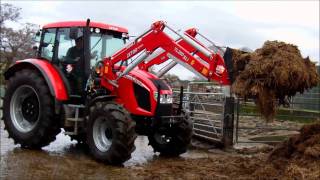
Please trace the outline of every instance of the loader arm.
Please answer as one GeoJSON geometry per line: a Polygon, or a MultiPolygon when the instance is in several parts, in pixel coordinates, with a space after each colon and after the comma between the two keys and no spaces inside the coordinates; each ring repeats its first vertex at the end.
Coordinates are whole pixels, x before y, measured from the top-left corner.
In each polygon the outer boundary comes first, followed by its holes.
{"type": "Polygon", "coordinates": [[[163,49],[167,57],[174,60],[207,78],[209,80],[214,80],[226,85],[230,84],[227,72],[223,60],[220,55],[213,53],[187,36],[180,36],[184,40],[177,42],[164,32],[164,28],[167,28],[177,34],[179,33],[176,32],[162,21],[158,21],[153,23],[150,29],[138,37],[119,51],[110,57],[105,58],[103,62],[104,65],[101,70],[109,83],[116,86],[116,81],[127,74],[132,70],[138,66],[156,50],[159,48],[163,49]],[[142,53],[122,71],[116,66],[117,63],[127,61],[138,54],[138,53],[142,53]],[[196,58],[189,52],[198,51],[202,53],[204,59],[200,60],[196,58]],[[185,43],[183,47],[180,43],[185,43]],[[206,62],[210,60],[210,64],[206,62]]]}
{"type": "MultiPolygon", "coordinates": [[[[161,52],[157,54],[151,58],[146,59],[143,63],[139,64],[139,68],[148,71],[150,67],[154,65],[158,65],[163,63],[170,59],[167,54],[169,53],[165,51],[161,51],[161,52]]],[[[190,53],[194,56],[195,55],[196,55],[210,65],[210,64],[215,63],[214,60],[212,60],[200,51],[199,51],[191,45],[189,44],[181,38],[177,39],[175,42],[184,48],[190,53]]],[[[198,30],[195,28],[191,28],[187,30],[183,33],[189,38],[208,51],[215,55],[219,56],[219,54],[208,48],[202,43],[197,39],[195,38],[198,34],[198,30]]],[[[160,77],[162,76],[171,69],[178,63],[176,62],[171,62],[162,69],[160,71],[157,75],[160,77]]],[[[210,41],[211,44],[215,46],[215,44],[210,41]]],[[[221,56],[219,57],[215,57],[221,59],[222,59],[221,56]]]]}
{"type": "MultiPolygon", "coordinates": [[[[169,58],[167,55],[168,52],[164,51],[162,51],[155,56],[156,57],[149,58],[143,62],[144,63],[139,64],[139,68],[145,70],[147,70],[154,65],[158,65],[163,63],[167,61],[169,58]]],[[[187,50],[188,52],[193,54],[194,55],[198,55],[201,59],[206,61],[208,63],[212,62],[211,60],[202,53],[199,51],[198,51],[193,47],[181,38],[180,38],[176,40],[177,45],[178,44],[187,50]]],[[[194,41],[198,43],[201,46],[205,48],[209,51],[211,52],[212,51],[208,48],[195,38],[198,32],[197,31],[195,28],[190,28],[184,32],[184,34],[194,41]]]]}

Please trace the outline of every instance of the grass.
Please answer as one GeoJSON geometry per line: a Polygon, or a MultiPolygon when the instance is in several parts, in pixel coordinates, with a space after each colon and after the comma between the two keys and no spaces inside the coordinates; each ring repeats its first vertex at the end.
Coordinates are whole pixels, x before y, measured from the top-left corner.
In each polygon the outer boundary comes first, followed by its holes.
{"type": "MultiPolygon", "coordinates": [[[[284,120],[296,122],[301,123],[312,123],[316,121],[320,116],[320,111],[313,110],[299,109],[279,108],[275,117],[275,119],[280,120],[284,120]]],[[[246,104],[244,105],[240,105],[239,110],[239,115],[256,116],[260,116],[260,114],[256,106],[252,104],[246,104]]]]}

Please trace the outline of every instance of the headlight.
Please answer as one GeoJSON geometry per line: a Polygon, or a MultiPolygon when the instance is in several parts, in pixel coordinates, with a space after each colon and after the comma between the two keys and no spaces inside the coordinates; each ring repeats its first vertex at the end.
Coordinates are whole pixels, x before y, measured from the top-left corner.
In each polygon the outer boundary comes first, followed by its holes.
{"type": "Polygon", "coordinates": [[[160,97],[160,103],[163,104],[171,104],[172,102],[172,95],[166,94],[161,94],[160,97]]]}
{"type": "MultiPolygon", "coordinates": [[[[160,94],[160,103],[163,104],[171,104],[173,100],[172,97],[172,95],[168,94],[160,94]]],[[[155,91],[154,96],[155,100],[158,100],[158,93],[156,92],[155,91]]]]}

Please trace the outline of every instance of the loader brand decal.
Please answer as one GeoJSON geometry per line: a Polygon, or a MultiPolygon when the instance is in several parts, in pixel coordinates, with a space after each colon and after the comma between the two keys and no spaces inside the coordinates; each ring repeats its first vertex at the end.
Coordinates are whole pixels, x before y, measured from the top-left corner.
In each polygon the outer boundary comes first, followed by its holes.
{"type": "Polygon", "coordinates": [[[130,43],[124,48],[128,49],[135,44],[135,41],[134,41],[130,43]]]}
{"type": "Polygon", "coordinates": [[[142,43],[141,45],[140,45],[127,53],[127,58],[131,57],[133,54],[137,53],[140,48],[144,46],[142,43]]]}
{"type": "Polygon", "coordinates": [[[188,61],[189,60],[187,56],[179,49],[176,47],[175,46],[174,51],[176,51],[176,53],[177,53],[181,56],[182,56],[185,61],[188,61]]]}
{"type": "Polygon", "coordinates": [[[118,28],[113,26],[109,26],[110,31],[111,30],[118,31],[118,28]]]}
{"type": "Polygon", "coordinates": [[[146,88],[147,89],[149,88],[145,87],[143,83],[134,77],[130,75],[127,75],[123,76],[123,77],[132,81],[140,86],[146,88]]]}

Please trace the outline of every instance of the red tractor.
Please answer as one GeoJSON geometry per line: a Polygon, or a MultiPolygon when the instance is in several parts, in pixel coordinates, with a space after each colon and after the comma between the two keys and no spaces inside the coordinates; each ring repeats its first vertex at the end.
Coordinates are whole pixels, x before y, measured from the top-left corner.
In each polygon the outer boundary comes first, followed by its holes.
{"type": "Polygon", "coordinates": [[[39,34],[41,38],[37,54],[37,58],[18,61],[5,72],[6,88],[3,107],[5,128],[14,142],[26,148],[40,148],[49,144],[63,128],[66,133],[79,142],[87,144],[94,158],[100,161],[110,164],[120,164],[128,160],[135,149],[134,142],[138,134],[148,136],[149,144],[153,147],[154,151],[164,155],[177,156],[185,152],[190,142],[192,134],[192,126],[187,116],[181,109],[177,110],[172,101],[172,89],[161,79],[138,66],[157,49],[162,49],[169,58],[176,60],[211,80],[215,80],[225,85],[229,84],[228,72],[223,59],[219,54],[212,53],[189,37],[181,35],[173,30],[162,21],[154,22],[150,29],[130,43],[125,44],[129,37],[127,29],[121,27],[88,21],[57,22],[45,25],[39,34]],[[165,27],[173,31],[197,51],[201,52],[206,59],[202,60],[192,54],[164,32],[165,27]]]}

